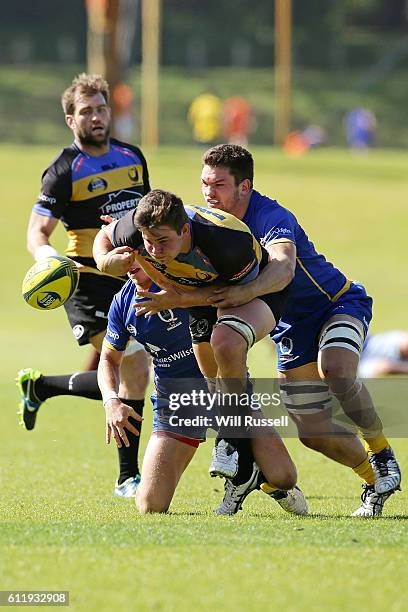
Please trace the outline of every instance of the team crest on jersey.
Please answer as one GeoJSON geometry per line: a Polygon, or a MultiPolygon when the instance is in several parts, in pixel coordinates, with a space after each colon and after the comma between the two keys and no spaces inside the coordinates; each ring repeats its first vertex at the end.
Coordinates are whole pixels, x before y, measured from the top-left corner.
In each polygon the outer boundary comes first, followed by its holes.
{"type": "Polygon", "coordinates": [[[92,193],[102,190],[106,190],[108,185],[107,181],[100,177],[98,177],[90,182],[88,185],[87,189],[92,193]]]}
{"type": "Polygon", "coordinates": [[[169,331],[181,325],[182,322],[178,320],[178,319],[174,314],[173,310],[165,310],[158,312],[157,315],[160,319],[162,321],[167,324],[166,330],[169,331]]]}
{"type": "Polygon", "coordinates": [[[139,174],[138,170],[136,166],[133,166],[128,172],[128,176],[131,181],[135,183],[138,183],[139,181],[139,174]]]}
{"type": "Polygon", "coordinates": [[[212,277],[213,279],[213,274],[203,271],[196,271],[196,278],[198,278],[200,280],[206,281],[211,279],[212,277]]]}
{"type": "Polygon", "coordinates": [[[131,324],[130,323],[127,327],[127,331],[134,336],[138,335],[137,334],[137,331],[135,326],[131,324]]]}
{"type": "Polygon", "coordinates": [[[283,337],[280,342],[280,347],[282,355],[286,355],[288,356],[292,354],[293,350],[293,341],[291,338],[287,337],[283,337]]]}

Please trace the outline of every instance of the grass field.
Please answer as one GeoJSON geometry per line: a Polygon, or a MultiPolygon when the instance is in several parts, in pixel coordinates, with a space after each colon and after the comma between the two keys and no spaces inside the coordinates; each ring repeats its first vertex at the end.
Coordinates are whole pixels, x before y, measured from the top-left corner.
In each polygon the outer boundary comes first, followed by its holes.
{"type": "MultiPolygon", "coordinates": [[[[408,515],[404,492],[391,497],[381,519],[364,521],[348,518],[359,502],[360,484],[351,472],[303,448],[295,439],[287,442],[297,464],[300,483],[309,500],[311,515],[306,518],[291,518],[261,493],[252,494],[239,516],[217,519],[212,512],[221,497],[222,482],[206,476],[212,442],[203,445],[182,481],[168,515],[139,517],[130,501],[113,499],[112,490],[116,474],[116,450],[104,446],[104,417],[100,403],[74,398],[53,398],[41,409],[37,428],[31,433],[17,427],[16,411],[18,396],[12,381],[19,367],[34,366],[47,373],[67,373],[81,367],[87,354],[76,347],[62,311],[43,313],[28,308],[20,297],[20,282],[31,261],[25,249],[25,228],[31,205],[38,191],[41,171],[55,154],[55,148],[22,148],[2,145],[0,149],[3,207],[2,239],[3,249],[1,317],[3,352],[0,376],[3,409],[0,414],[1,481],[0,512],[0,589],[70,590],[72,610],[159,610],[190,609],[256,610],[278,608],[286,610],[405,610],[408,593],[406,569],[408,515]]],[[[353,278],[363,281],[375,299],[374,331],[407,326],[406,305],[408,301],[405,264],[408,190],[407,154],[379,151],[364,157],[334,150],[321,151],[300,159],[289,159],[268,149],[255,149],[257,188],[276,197],[296,213],[318,248],[353,278]]],[[[165,149],[148,154],[153,185],[171,188],[189,201],[201,202],[199,188],[200,149],[165,149]]],[[[272,347],[265,342],[251,352],[251,372],[258,377],[274,376],[272,347]]],[[[408,469],[408,442],[400,438],[393,443],[404,469],[408,469]]],[[[65,237],[60,229],[54,242],[62,250],[65,237]]],[[[147,442],[150,422],[147,416],[142,441],[147,442]]]]}

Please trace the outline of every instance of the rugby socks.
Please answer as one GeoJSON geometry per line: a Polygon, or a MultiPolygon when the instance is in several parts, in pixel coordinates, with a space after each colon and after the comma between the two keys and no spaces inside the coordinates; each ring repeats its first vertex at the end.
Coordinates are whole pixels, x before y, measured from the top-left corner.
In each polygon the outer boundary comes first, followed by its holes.
{"type": "MultiPolygon", "coordinates": [[[[130,445],[127,448],[123,443],[121,448],[118,448],[119,466],[120,474],[119,472],[118,482],[119,486],[129,478],[133,478],[139,473],[138,456],[140,437],[126,429],[125,431],[130,445]]],[[[143,416],[144,399],[140,400],[124,399],[120,398],[122,402],[131,407],[141,416],[143,416]]],[[[137,429],[140,434],[142,422],[138,421],[131,417],[129,417],[129,421],[137,429]]]]}
{"type": "Polygon", "coordinates": [[[35,382],[34,391],[35,394],[41,402],[52,397],[64,395],[78,396],[96,400],[102,399],[97,380],[97,370],[86,372],[77,372],[69,375],[53,376],[42,376],[35,382]]]}
{"type": "Polygon", "coordinates": [[[242,438],[238,440],[233,440],[236,444],[236,448],[238,451],[239,458],[238,459],[238,471],[236,475],[232,480],[232,483],[237,486],[246,483],[250,478],[252,474],[253,470],[253,464],[255,460],[252,451],[251,443],[250,439],[246,438],[242,438]]]}
{"type": "MultiPolygon", "coordinates": [[[[277,487],[275,487],[269,483],[266,480],[260,484],[260,489],[266,494],[271,496],[279,490],[277,487]]],[[[286,491],[282,491],[282,497],[286,497],[286,491]]]]}
{"type": "Polygon", "coordinates": [[[354,472],[368,484],[373,485],[375,481],[375,476],[367,455],[365,459],[359,464],[353,468],[352,468],[354,472]]]}
{"type": "Polygon", "coordinates": [[[385,449],[389,447],[390,445],[387,439],[384,435],[382,430],[383,428],[380,418],[376,415],[375,420],[372,425],[369,429],[360,428],[360,432],[363,439],[366,450],[370,453],[378,453],[385,449]]]}

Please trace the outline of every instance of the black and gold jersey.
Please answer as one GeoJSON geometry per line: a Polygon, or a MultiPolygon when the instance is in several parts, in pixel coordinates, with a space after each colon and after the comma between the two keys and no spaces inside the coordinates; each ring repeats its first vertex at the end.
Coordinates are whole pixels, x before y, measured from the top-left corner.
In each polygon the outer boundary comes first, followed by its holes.
{"type": "Polygon", "coordinates": [[[173,260],[165,265],[149,256],[144,246],[141,233],[134,225],[134,210],[118,221],[113,230],[112,243],[114,247],[129,246],[135,250],[174,284],[186,287],[200,287],[217,281],[231,284],[248,282],[257,276],[258,272],[266,263],[268,259],[267,253],[256,240],[247,226],[232,215],[217,209],[189,205],[184,208],[189,218],[192,240],[191,250],[187,253],[181,253],[173,260]]]}
{"type": "Polygon", "coordinates": [[[69,241],[65,254],[85,265],[96,268],[92,255],[93,239],[102,226],[101,215],[109,215],[117,219],[135,208],[138,202],[150,189],[148,170],[146,160],[138,147],[124,143],[111,138],[108,153],[100,156],[91,156],[82,151],[75,143],[64,149],[42,175],[42,188],[37,201],[33,208],[36,213],[61,220],[68,234],[69,241]]]}

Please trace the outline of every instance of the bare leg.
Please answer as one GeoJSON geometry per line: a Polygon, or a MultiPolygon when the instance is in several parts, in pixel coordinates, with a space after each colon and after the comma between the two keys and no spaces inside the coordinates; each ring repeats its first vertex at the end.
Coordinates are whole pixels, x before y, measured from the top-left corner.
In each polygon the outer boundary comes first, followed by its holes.
{"type": "Polygon", "coordinates": [[[167,512],[181,476],[196,452],[196,448],[171,437],[167,437],[152,435],[145,452],[142,469],[141,480],[137,493],[136,504],[139,512],[143,514],[156,512],[161,513],[167,512]]]}

